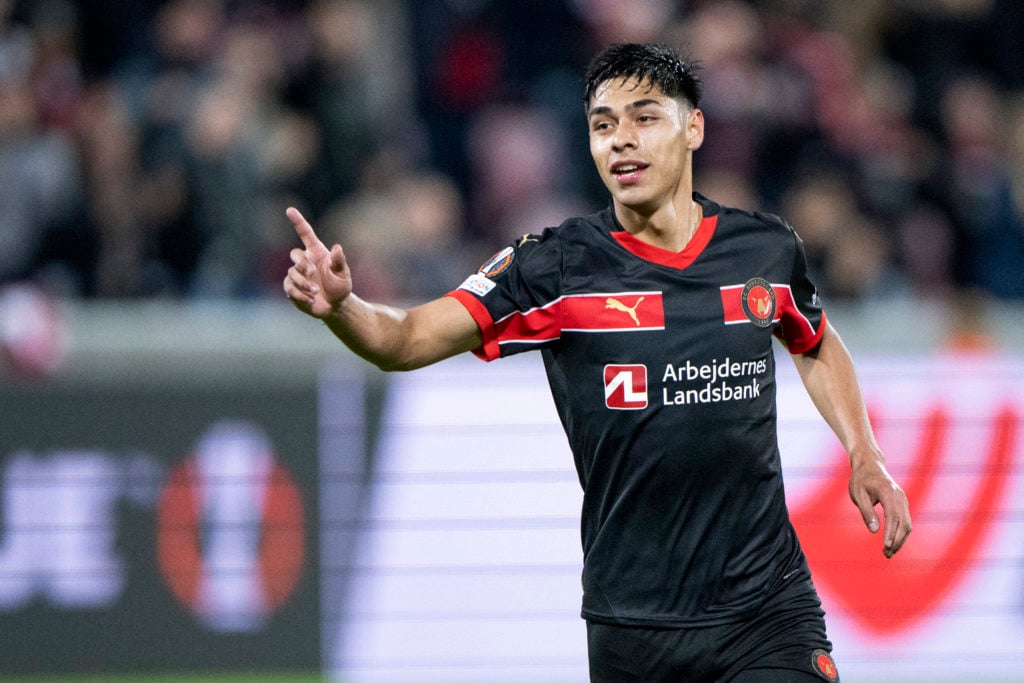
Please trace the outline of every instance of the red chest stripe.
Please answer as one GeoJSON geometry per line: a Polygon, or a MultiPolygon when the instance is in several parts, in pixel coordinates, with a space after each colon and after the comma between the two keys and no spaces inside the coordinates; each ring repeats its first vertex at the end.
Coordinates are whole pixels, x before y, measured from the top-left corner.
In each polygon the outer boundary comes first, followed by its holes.
{"type": "Polygon", "coordinates": [[[510,314],[492,324],[486,309],[476,297],[462,290],[456,290],[448,294],[463,303],[480,326],[484,343],[476,354],[489,360],[500,356],[498,345],[505,343],[536,344],[559,339],[563,332],[601,333],[606,332],[654,331],[666,328],[662,291],[592,293],[563,296],[544,306],[510,314]]]}
{"type": "Polygon", "coordinates": [[[498,342],[536,343],[559,338],[563,332],[611,332],[664,330],[664,312],[661,292],[622,292],[618,293],[597,293],[564,296],[543,307],[514,313],[495,323],[498,342]]]}
{"type": "MultiPolygon", "coordinates": [[[[724,312],[724,321],[727,325],[751,322],[746,313],[743,306],[743,292],[745,288],[744,284],[728,286],[722,286],[720,290],[724,312]]],[[[772,284],[772,288],[775,292],[776,302],[772,322],[778,322],[786,311],[795,308],[790,289],[788,285],[772,284]]]]}
{"type": "Polygon", "coordinates": [[[495,324],[500,342],[541,342],[559,338],[563,332],[633,332],[665,329],[665,309],[660,292],[608,292],[591,294],[576,294],[560,297],[545,306],[507,315],[495,324]]]}
{"type": "Polygon", "coordinates": [[[623,292],[621,293],[600,293],[566,296],[561,299],[562,319],[561,327],[563,331],[601,332],[617,331],[664,330],[665,322],[662,292],[623,292]]]}
{"type": "MultiPolygon", "coordinates": [[[[803,352],[815,346],[824,330],[825,317],[823,312],[818,328],[802,313],[796,305],[789,285],[771,283],[776,301],[772,322],[782,323],[775,334],[786,343],[790,351],[794,353],[803,352]]],[[[720,287],[724,316],[725,325],[751,323],[743,304],[743,294],[746,284],[720,287]]]]}

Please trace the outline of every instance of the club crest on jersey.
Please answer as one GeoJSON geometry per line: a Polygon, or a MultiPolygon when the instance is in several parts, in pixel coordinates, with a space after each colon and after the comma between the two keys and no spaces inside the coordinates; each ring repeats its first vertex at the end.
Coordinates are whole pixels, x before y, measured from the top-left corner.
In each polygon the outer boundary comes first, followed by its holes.
{"type": "Polygon", "coordinates": [[[507,269],[512,263],[514,256],[514,247],[508,246],[496,253],[481,265],[477,272],[486,277],[493,277],[498,275],[507,269]]]}
{"type": "Polygon", "coordinates": [[[776,305],[776,296],[771,284],[762,278],[752,278],[745,283],[741,296],[741,306],[748,320],[755,325],[761,327],[767,327],[771,325],[775,315],[776,305]]]}
{"type": "Polygon", "coordinates": [[[837,668],[830,654],[824,650],[820,649],[816,649],[812,654],[812,667],[817,674],[828,681],[839,681],[839,677],[837,668]]]}
{"type": "Polygon", "coordinates": [[[609,364],[604,367],[604,390],[606,407],[619,410],[634,410],[643,409],[648,406],[647,375],[647,369],[645,365],[639,364],[622,365],[618,364],[609,364]]]}

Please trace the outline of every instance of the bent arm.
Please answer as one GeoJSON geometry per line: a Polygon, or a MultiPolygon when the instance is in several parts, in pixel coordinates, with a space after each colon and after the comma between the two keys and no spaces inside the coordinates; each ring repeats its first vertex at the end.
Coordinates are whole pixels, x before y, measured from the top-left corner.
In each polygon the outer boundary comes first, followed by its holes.
{"type": "Polygon", "coordinates": [[[470,313],[455,298],[443,297],[410,309],[404,309],[365,301],[353,294],[348,296],[335,311],[322,318],[327,327],[353,352],[383,370],[413,370],[479,347],[483,341],[480,330],[470,313]]]}
{"type": "Polygon", "coordinates": [[[797,369],[814,404],[847,451],[851,465],[850,496],[860,510],[865,523],[873,533],[881,527],[873,506],[881,504],[885,517],[885,532],[884,553],[890,557],[901,548],[911,528],[909,508],[905,494],[886,469],[884,456],[875,438],[851,357],[838,334],[829,323],[819,345],[814,350],[792,356],[797,369]]]}
{"type": "Polygon", "coordinates": [[[299,310],[322,321],[353,352],[384,370],[412,370],[478,347],[482,344],[482,335],[476,321],[465,307],[453,298],[443,297],[408,310],[365,301],[354,294],[351,272],[343,249],[337,243],[328,249],[317,236],[312,227],[297,209],[289,207],[287,214],[304,246],[290,251],[292,263],[283,282],[284,291],[299,310]]]}

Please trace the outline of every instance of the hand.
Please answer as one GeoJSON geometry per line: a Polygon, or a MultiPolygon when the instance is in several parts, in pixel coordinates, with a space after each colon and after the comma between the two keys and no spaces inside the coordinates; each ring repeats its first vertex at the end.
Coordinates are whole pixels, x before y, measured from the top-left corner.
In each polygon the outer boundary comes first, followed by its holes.
{"type": "Polygon", "coordinates": [[[908,500],[903,490],[889,474],[879,458],[870,458],[856,463],[852,469],[849,488],[851,498],[860,510],[864,521],[871,533],[875,533],[881,528],[874,506],[881,505],[885,520],[885,530],[883,552],[887,558],[891,558],[903,545],[911,531],[911,521],[908,500]]]}
{"type": "Polygon", "coordinates": [[[300,310],[314,317],[323,318],[336,311],[341,304],[352,292],[351,274],[341,246],[334,244],[329,251],[315,233],[312,227],[297,209],[290,207],[286,212],[305,248],[296,248],[289,252],[293,265],[288,271],[283,284],[284,290],[294,305],[300,310]]]}

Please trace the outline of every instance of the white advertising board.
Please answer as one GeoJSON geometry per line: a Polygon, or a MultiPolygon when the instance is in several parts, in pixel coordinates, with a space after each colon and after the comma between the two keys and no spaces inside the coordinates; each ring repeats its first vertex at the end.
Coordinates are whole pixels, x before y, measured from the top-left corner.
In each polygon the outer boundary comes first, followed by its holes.
{"type": "MultiPolygon", "coordinates": [[[[391,376],[372,473],[371,492],[353,555],[346,607],[325,632],[337,634],[337,642],[325,643],[329,667],[345,681],[586,681],[585,626],[579,617],[581,556],[578,523],[581,494],[564,435],[557,421],[538,356],[483,363],[466,356],[411,374],[391,376]]],[[[891,561],[883,558],[881,537],[869,535],[847,494],[848,466],[844,452],[808,399],[790,362],[778,353],[780,437],[790,511],[811,562],[843,681],[1012,681],[1024,668],[1024,359],[956,356],[857,359],[864,392],[889,468],[910,495],[915,529],[905,549],[891,561]]]]}

